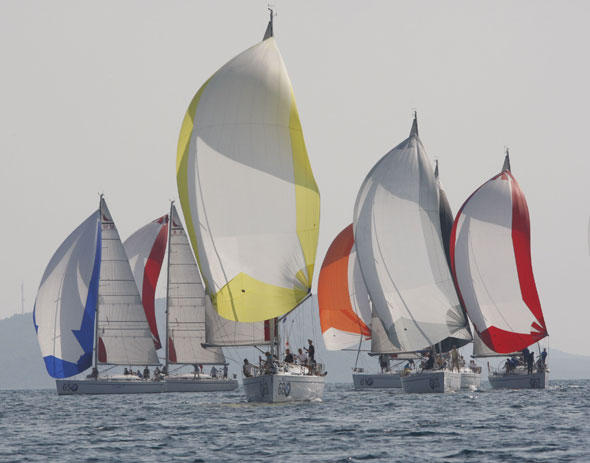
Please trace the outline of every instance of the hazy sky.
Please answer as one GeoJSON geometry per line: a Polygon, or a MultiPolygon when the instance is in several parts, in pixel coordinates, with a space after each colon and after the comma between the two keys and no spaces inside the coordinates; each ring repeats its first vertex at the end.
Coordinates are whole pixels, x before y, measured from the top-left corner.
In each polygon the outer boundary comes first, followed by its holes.
{"type": "MultiPolygon", "coordinates": [[[[580,1],[401,2],[393,1],[274,1],[278,11],[274,32],[293,84],[312,167],[321,192],[321,224],[317,269],[333,237],[351,222],[357,190],[372,165],[409,134],[412,110],[418,109],[421,137],[431,158],[439,159],[441,176],[454,212],[474,189],[500,170],[505,145],[511,148],[512,171],[526,195],[531,215],[533,267],[550,336],[550,347],[590,354],[586,328],[590,323],[589,301],[590,269],[588,238],[590,160],[587,145],[590,69],[588,58],[590,2],[580,1]]],[[[39,281],[50,257],[67,235],[98,206],[98,193],[103,191],[122,237],[167,211],[169,199],[176,198],[175,165],[177,137],[184,112],[197,88],[224,63],[261,39],[268,19],[265,1],[51,1],[5,1],[0,2],[0,194],[4,216],[0,273],[0,319],[20,310],[20,284],[25,283],[26,311],[31,311],[39,281]]]]}

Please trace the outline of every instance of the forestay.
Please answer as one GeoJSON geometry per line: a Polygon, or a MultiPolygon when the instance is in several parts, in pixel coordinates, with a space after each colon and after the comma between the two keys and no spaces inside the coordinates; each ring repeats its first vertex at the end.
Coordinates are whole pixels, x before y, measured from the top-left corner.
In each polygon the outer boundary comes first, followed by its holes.
{"type": "Polygon", "coordinates": [[[339,350],[359,344],[361,337],[370,338],[371,332],[369,327],[371,320],[371,311],[368,293],[359,268],[354,243],[353,226],[351,224],[338,234],[330,246],[324,259],[318,281],[318,303],[321,328],[325,345],[328,350],[339,350]]]}
{"type": "Polygon", "coordinates": [[[409,138],[386,154],[374,167],[363,182],[356,201],[354,219],[354,231],[357,253],[361,268],[373,305],[373,310],[382,322],[390,341],[398,350],[408,352],[420,350],[437,343],[463,329],[466,321],[456,293],[444,250],[439,213],[439,193],[432,168],[418,135],[417,122],[415,119],[409,138]]]}
{"type": "Polygon", "coordinates": [[[311,290],[319,227],[319,192],[311,170],[290,80],[270,27],[263,41],[240,54],[221,68],[202,86],[193,99],[184,118],[178,143],[177,172],[178,189],[191,243],[197,257],[202,276],[219,314],[229,320],[249,322],[267,320],[291,311],[311,290]]]}
{"type": "Polygon", "coordinates": [[[53,255],[43,275],[38,292],[33,313],[33,321],[37,334],[41,352],[48,372],[53,378],[66,378],[82,372],[91,366],[94,340],[94,326],[101,258],[100,213],[98,209],[70,234],[53,255]]]}
{"type": "Polygon", "coordinates": [[[451,251],[453,270],[460,294],[470,318],[482,340],[489,348],[498,353],[508,353],[521,350],[548,335],[533,275],[530,248],[530,229],[528,209],[524,195],[510,171],[508,153],[503,170],[475,191],[462,206],[455,220],[451,238],[451,251]]]}
{"type": "Polygon", "coordinates": [[[218,348],[205,348],[201,345],[206,342],[205,314],[207,297],[185,232],[174,205],[171,205],[171,214],[167,296],[168,362],[182,364],[202,364],[213,363],[218,364],[225,363],[223,352],[218,348]]]}
{"type": "Polygon", "coordinates": [[[150,328],[156,349],[162,348],[158,331],[155,314],[155,292],[166,249],[168,230],[168,214],[149,223],[132,234],[123,244],[130,263],[135,281],[140,293],[143,306],[150,328]]]}
{"type": "Polygon", "coordinates": [[[159,364],[151,333],[127,256],[117,230],[105,201],[100,199],[102,246],[101,255],[100,278],[98,294],[98,317],[97,336],[98,362],[105,364],[128,365],[155,365],[159,364]]]}

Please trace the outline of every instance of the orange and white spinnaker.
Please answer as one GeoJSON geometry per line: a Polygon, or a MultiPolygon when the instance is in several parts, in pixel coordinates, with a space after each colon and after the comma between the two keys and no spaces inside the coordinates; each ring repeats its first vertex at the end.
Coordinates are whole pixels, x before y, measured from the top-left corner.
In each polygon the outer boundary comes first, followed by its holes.
{"type": "Polygon", "coordinates": [[[369,327],[371,320],[371,311],[368,293],[361,274],[356,255],[352,223],[342,231],[334,240],[328,250],[323,262],[319,277],[318,288],[318,300],[321,328],[325,345],[328,350],[339,350],[359,344],[362,337],[369,339],[371,335],[371,331],[369,327]]]}

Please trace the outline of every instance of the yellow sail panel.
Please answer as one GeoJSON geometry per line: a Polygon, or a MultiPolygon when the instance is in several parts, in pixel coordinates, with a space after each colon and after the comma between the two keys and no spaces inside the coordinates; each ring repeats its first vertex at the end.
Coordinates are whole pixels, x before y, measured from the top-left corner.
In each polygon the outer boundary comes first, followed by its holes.
{"type": "Polygon", "coordinates": [[[278,317],[293,308],[310,292],[319,230],[319,194],[306,151],[291,84],[275,40],[271,37],[243,52],[218,70],[196,95],[188,111],[180,134],[177,164],[179,194],[192,246],[197,256],[202,275],[219,315],[231,320],[252,322],[278,317]]]}
{"type": "Polygon", "coordinates": [[[289,126],[293,156],[293,164],[295,179],[297,218],[297,232],[306,263],[305,269],[298,274],[298,280],[311,290],[319,231],[320,207],[320,201],[319,190],[314,178],[304,142],[303,134],[293,92],[291,92],[291,101],[289,126]]]}
{"type": "Polygon", "coordinates": [[[271,285],[257,280],[242,272],[234,278],[213,297],[213,302],[219,314],[224,318],[238,320],[244,322],[257,322],[261,316],[265,319],[275,318],[276,307],[294,307],[307,295],[307,291],[297,288],[289,289],[271,285]]]}
{"type": "MultiPolygon", "coordinates": [[[[190,142],[195,123],[194,123],[197,106],[202,93],[210,80],[209,78],[198,91],[190,103],[182,123],[177,150],[176,168],[177,176],[177,184],[181,205],[185,218],[192,217],[190,206],[188,180],[188,166],[190,142]]],[[[199,260],[197,242],[195,229],[192,220],[186,220],[187,230],[191,244],[198,262],[199,260]]],[[[207,281],[205,280],[206,287],[208,287],[207,281]]]]}

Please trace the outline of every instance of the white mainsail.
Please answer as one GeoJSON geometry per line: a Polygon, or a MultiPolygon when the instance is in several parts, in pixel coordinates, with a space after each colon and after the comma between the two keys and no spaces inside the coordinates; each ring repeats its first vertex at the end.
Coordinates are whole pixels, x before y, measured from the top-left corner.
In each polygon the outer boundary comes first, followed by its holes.
{"type": "Polygon", "coordinates": [[[167,295],[167,334],[168,342],[167,349],[168,363],[187,364],[220,364],[225,363],[225,358],[220,348],[206,348],[202,346],[206,341],[206,304],[208,300],[185,232],[174,205],[171,205],[170,226],[167,295]]]}
{"type": "Polygon", "coordinates": [[[100,205],[102,241],[100,275],[98,294],[97,357],[98,363],[122,365],[155,365],[159,364],[152,337],[135,280],[132,273],[130,265],[118,232],[104,199],[101,198],[100,205]]]}
{"type": "Polygon", "coordinates": [[[100,212],[97,210],[72,232],[60,246],[50,260],[44,273],[39,288],[33,313],[33,319],[42,356],[49,374],[55,378],[66,378],[82,372],[91,366],[94,340],[94,326],[101,255],[100,212]]]}
{"type": "Polygon", "coordinates": [[[356,202],[354,216],[354,233],[359,262],[373,305],[373,311],[379,318],[393,346],[404,352],[418,351],[433,345],[463,329],[467,322],[459,302],[445,254],[441,230],[439,203],[439,193],[432,166],[418,135],[417,122],[415,118],[409,138],[387,153],[372,169],[361,186],[356,202]]]}

